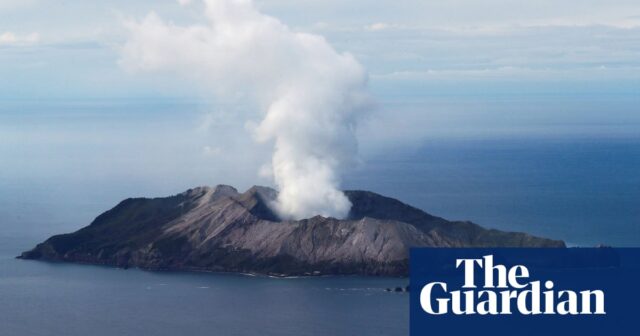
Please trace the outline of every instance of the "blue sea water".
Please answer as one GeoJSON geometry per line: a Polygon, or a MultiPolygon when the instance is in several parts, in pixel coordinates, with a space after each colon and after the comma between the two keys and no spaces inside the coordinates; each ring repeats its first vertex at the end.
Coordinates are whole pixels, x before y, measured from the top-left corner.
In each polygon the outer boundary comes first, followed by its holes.
{"type": "Polygon", "coordinates": [[[417,150],[392,152],[367,161],[361,170],[349,178],[349,187],[370,189],[399,199],[447,219],[470,220],[484,226],[503,230],[524,232],[564,240],[568,245],[593,246],[600,244],[623,247],[640,247],[640,138],[629,137],[593,138],[573,137],[551,138],[514,138],[428,141],[417,150]]]}
{"type": "Polygon", "coordinates": [[[0,238],[0,335],[26,336],[51,335],[84,336],[141,335],[289,335],[293,336],[316,335],[408,335],[408,294],[386,292],[384,288],[409,284],[407,279],[346,277],[301,278],[281,279],[225,274],[197,273],[168,273],[148,272],[132,269],[125,270],[98,266],[49,263],[14,259],[16,252],[28,248],[34,241],[0,238]]]}
{"type": "MultiPolygon", "coordinates": [[[[19,254],[53,234],[76,230],[127,196],[166,196],[200,184],[230,183],[242,189],[256,183],[221,173],[204,179],[218,158],[200,162],[200,152],[191,155],[189,149],[211,143],[193,130],[196,119],[176,118],[172,106],[146,106],[151,112],[141,115],[129,115],[141,106],[100,104],[87,114],[87,105],[66,103],[55,108],[0,106],[0,313],[0,335],[404,335],[408,334],[408,295],[384,292],[384,288],[405,285],[404,279],[345,277],[278,279],[223,274],[159,273],[80,265],[55,264],[13,259],[19,254]]],[[[455,220],[470,220],[489,228],[524,232],[563,240],[572,245],[640,246],[640,138],[628,132],[623,135],[573,136],[518,135],[510,136],[424,139],[418,146],[401,147],[365,156],[361,166],[344,177],[344,188],[370,190],[405,201],[432,214],[455,220]]]]}

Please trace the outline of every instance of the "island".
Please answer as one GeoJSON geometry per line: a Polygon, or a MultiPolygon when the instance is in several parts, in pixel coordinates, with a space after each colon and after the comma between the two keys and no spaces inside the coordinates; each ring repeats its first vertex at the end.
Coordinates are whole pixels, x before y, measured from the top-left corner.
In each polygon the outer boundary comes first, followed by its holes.
{"type": "Polygon", "coordinates": [[[349,216],[343,220],[318,216],[301,220],[281,220],[269,207],[277,196],[277,191],[268,187],[254,186],[242,194],[231,186],[219,185],[215,187],[197,187],[173,196],[161,198],[133,198],[127,199],[100,215],[89,225],[75,232],[53,236],[29,251],[23,253],[17,258],[105,265],[125,268],[134,267],[149,270],[165,270],[231,272],[277,276],[356,275],[395,276],[403,277],[409,274],[408,256],[410,247],[566,247],[563,241],[542,238],[519,232],[508,232],[485,228],[468,221],[450,221],[427,213],[398,200],[367,191],[352,190],[344,192],[352,204],[349,216]]]}

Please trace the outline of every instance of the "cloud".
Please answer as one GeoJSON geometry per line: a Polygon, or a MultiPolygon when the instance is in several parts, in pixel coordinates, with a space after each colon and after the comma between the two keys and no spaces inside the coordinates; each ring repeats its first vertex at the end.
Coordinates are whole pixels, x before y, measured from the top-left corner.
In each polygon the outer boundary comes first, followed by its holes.
{"type": "Polygon", "coordinates": [[[202,152],[204,156],[217,156],[221,154],[222,153],[222,149],[220,147],[210,146],[208,145],[203,147],[202,152]]]}
{"type": "Polygon", "coordinates": [[[282,217],[299,219],[319,215],[344,218],[352,205],[339,189],[341,172],[354,161],[357,153],[356,127],[359,120],[372,103],[366,88],[367,74],[361,65],[349,53],[338,53],[322,36],[295,32],[275,18],[262,14],[248,0],[205,0],[206,24],[179,26],[163,20],[153,12],[140,21],[126,22],[130,34],[123,48],[121,63],[127,70],[174,73],[198,81],[218,96],[227,98],[238,96],[252,99],[261,113],[261,121],[251,124],[252,113],[246,115],[247,124],[256,140],[263,143],[274,143],[271,168],[274,180],[280,191],[276,209],[282,217]]]}
{"type": "Polygon", "coordinates": [[[24,35],[18,35],[12,32],[8,31],[0,34],[0,45],[31,45],[39,42],[40,38],[39,33],[32,33],[24,35]]]}
{"type": "Polygon", "coordinates": [[[387,23],[378,22],[380,23],[375,23],[365,26],[365,30],[372,31],[379,31],[388,29],[394,26],[387,23]]]}

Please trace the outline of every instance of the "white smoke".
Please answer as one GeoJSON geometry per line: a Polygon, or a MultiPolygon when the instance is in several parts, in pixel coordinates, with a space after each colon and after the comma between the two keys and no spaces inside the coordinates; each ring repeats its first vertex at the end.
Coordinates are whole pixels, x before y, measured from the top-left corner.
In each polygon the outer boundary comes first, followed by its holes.
{"type": "Polygon", "coordinates": [[[204,0],[206,24],[180,26],[164,21],[152,12],[142,20],[125,23],[130,33],[122,52],[121,65],[133,70],[174,72],[204,81],[217,95],[228,95],[241,92],[250,96],[263,109],[264,117],[253,130],[255,138],[262,142],[273,141],[272,174],[280,193],[275,208],[283,218],[299,219],[319,215],[345,218],[352,204],[339,189],[341,170],[353,160],[357,153],[355,130],[357,119],[369,105],[370,99],[366,89],[367,76],[362,66],[349,53],[339,53],[321,36],[293,31],[275,18],[259,13],[249,0],[204,0]]]}

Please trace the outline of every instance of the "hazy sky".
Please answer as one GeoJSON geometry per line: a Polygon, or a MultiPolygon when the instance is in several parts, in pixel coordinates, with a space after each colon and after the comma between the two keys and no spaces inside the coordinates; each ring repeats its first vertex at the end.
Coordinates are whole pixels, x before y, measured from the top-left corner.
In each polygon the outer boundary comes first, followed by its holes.
{"type": "MultiPolygon", "coordinates": [[[[637,93],[640,70],[640,3],[633,0],[596,1],[590,0],[553,1],[549,0],[528,1],[506,0],[408,1],[258,0],[257,6],[297,30],[323,34],[338,50],[352,52],[368,69],[373,87],[383,98],[448,94],[523,93],[637,93]]],[[[201,20],[200,5],[182,6],[176,0],[154,1],[80,1],[2,0],[0,11],[0,96],[5,98],[56,97],[88,97],[193,96],[192,88],[127,75],[118,66],[118,48],[125,38],[124,20],[141,17],[152,11],[179,24],[201,20]]]]}
{"type": "MultiPolygon", "coordinates": [[[[443,137],[581,136],[586,137],[637,136],[640,125],[640,5],[637,0],[569,0],[565,1],[469,0],[421,1],[255,0],[260,10],[281,20],[296,31],[321,34],[340,52],[350,52],[366,68],[377,107],[358,129],[361,156],[385,154],[387,148],[419,146],[428,138],[443,137]]],[[[127,72],[120,66],[121,48],[127,38],[126,21],[143,19],[151,11],[179,26],[204,22],[201,3],[195,0],[89,1],[1,0],[0,11],[0,190],[23,190],[27,184],[46,186],[55,199],[60,194],[51,183],[73,180],[74,184],[117,189],[105,203],[110,204],[134,190],[152,190],[155,195],[177,191],[196,184],[232,183],[243,187],[256,183],[269,183],[258,176],[257,169],[270,159],[269,144],[254,144],[238,111],[245,108],[241,102],[220,102],[205,89],[178,76],[127,72]]],[[[90,197],[80,191],[77,198],[86,199],[103,194],[93,190],[90,197]]]]}
{"type": "MultiPolygon", "coordinates": [[[[412,142],[425,136],[461,136],[495,134],[550,133],[633,133],[640,120],[637,107],[640,103],[640,3],[635,0],[596,1],[592,0],[538,1],[496,0],[414,1],[256,0],[260,10],[281,20],[295,30],[323,35],[339,52],[351,52],[369,73],[371,91],[379,103],[376,111],[361,128],[364,149],[402,141],[412,142]]],[[[120,66],[120,50],[127,37],[125,22],[140,19],[152,12],[178,25],[192,24],[204,21],[201,2],[196,0],[86,1],[2,0],[0,6],[0,98],[5,103],[14,100],[69,100],[104,99],[112,102],[123,98],[156,102],[180,100],[206,102],[211,106],[199,110],[200,114],[214,113],[217,121],[232,123],[234,106],[221,107],[206,90],[176,76],[129,73],[120,66]]],[[[128,114],[144,114],[153,109],[141,109],[128,114]]],[[[16,104],[3,108],[16,112],[16,104]]],[[[16,131],[5,123],[7,131],[16,131]]]]}
{"type": "MultiPolygon", "coordinates": [[[[591,0],[537,1],[498,0],[416,1],[259,0],[255,3],[262,11],[278,18],[298,31],[311,32],[323,35],[340,51],[349,51],[365,66],[370,76],[370,86],[385,113],[378,122],[401,119],[409,124],[458,125],[460,132],[467,132],[466,122],[475,125],[479,121],[511,124],[520,120],[526,125],[555,123],[626,124],[638,122],[636,107],[640,93],[640,2],[633,0],[595,1],[591,0]],[[516,105],[528,110],[506,119],[502,109],[511,109],[516,105]],[[519,100],[512,106],[491,103],[519,100]],[[541,103],[545,106],[530,114],[529,109],[541,103]],[[603,114],[601,106],[609,106],[614,105],[603,114]]],[[[143,17],[152,11],[177,24],[190,24],[204,20],[200,1],[124,1],[86,1],[2,0],[0,9],[0,99],[65,98],[69,99],[102,98],[162,99],[207,97],[208,93],[188,82],[169,76],[143,76],[126,72],[119,65],[119,50],[126,38],[125,21],[143,17]],[[180,4],[194,2],[189,7],[180,4]]]]}

